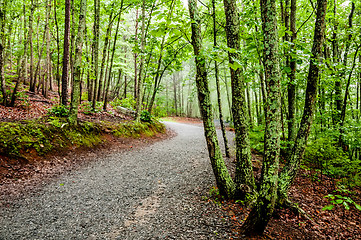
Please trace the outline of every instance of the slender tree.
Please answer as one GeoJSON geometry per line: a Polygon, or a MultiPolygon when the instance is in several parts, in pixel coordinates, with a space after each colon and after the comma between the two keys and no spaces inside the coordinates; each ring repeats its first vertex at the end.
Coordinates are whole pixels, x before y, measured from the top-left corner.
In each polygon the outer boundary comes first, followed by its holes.
{"type": "Polygon", "coordinates": [[[82,70],[81,65],[82,61],[82,49],[84,37],[86,18],[87,0],[81,0],[80,7],[79,20],[78,31],[76,39],[75,48],[75,59],[73,77],[73,97],[71,102],[71,106],[70,110],[69,119],[71,123],[75,124],[77,119],[78,109],[80,97],[81,72],[82,70]]]}
{"type": "Polygon", "coordinates": [[[7,106],[7,97],[5,81],[4,74],[4,53],[5,47],[4,49],[5,33],[5,4],[4,0],[0,0],[0,83],[1,91],[3,99],[3,105],[7,106]]]}
{"type": "Polygon", "coordinates": [[[241,192],[237,193],[243,197],[248,193],[252,193],[255,188],[254,176],[251,159],[251,153],[249,135],[249,118],[245,95],[245,83],[242,74],[242,66],[237,65],[237,62],[240,57],[239,53],[240,47],[240,23],[238,10],[235,0],[224,0],[224,9],[226,17],[226,28],[227,44],[229,48],[234,49],[228,52],[231,76],[232,92],[232,112],[235,129],[236,139],[236,162],[237,160],[235,182],[241,192]]]}
{"type": "Polygon", "coordinates": [[[267,94],[266,104],[265,108],[267,113],[265,120],[266,121],[263,166],[262,165],[261,181],[256,202],[245,222],[243,226],[244,233],[249,236],[262,234],[270,219],[274,210],[277,193],[278,174],[279,166],[280,142],[280,113],[281,108],[280,93],[280,75],[279,68],[278,45],[277,18],[276,3],[272,0],[260,0],[261,9],[262,25],[264,40],[264,66],[266,82],[267,94]]]}
{"type": "Polygon", "coordinates": [[[62,81],[62,89],[61,100],[62,104],[66,106],[68,102],[68,84],[69,64],[69,48],[70,28],[70,19],[71,5],[71,1],[69,0],[65,0],[65,24],[64,33],[63,60],[62,81]]]}
{"type": "Polygon", "coordinates": [[[200,109],[203,121],[204,130],[209,156],[216,181],[219,190],[222,195],[228,198],[234,198],[236,187],[224,163],[220,149],[214,125],[213,116],[210,98],[210,94],[208,84],[206,66],[206,61],[202,51],[201,35],[200,18],[198,13],[197,2],[196,0],[188,0],[188,4],[191,21],[192,37],[192,43],[195,57],[196,69],[196,82],[200,109]]]}
{"type": "Polygon", "coordinates": [[[144,57],[145,41],[145,20],[146,16],[145,14],[146,2],[147,1],[143,0],[142,5],[142,19],[141,38],[141,59],[140,63],[139,76],[137,90],[136,108],[136,112],[135,117],[136,121],[140,121],[140,116],[142,104],[143,96],[143,83],[144,65],[144,61],[145,55],[144,57]]]}
{"type": "Polygon", "coordinates": [[[320,73],[320,65],[322,53],[322,48],[324,40],[325,25],[325,20],[327,5],[327,0],[317,0],[317,13],[314,31],[313,44],[307,80],[306,94],[303,114],[298,132],[292,150],[287,159],[287,163],[281,172],[278,187],[278,200],[281,204],[288,200],[287,196],[290,187],[294,179],[299,168],[310,132],[313,116],[315,112],[320,73]]]}
{"type": "MultiPolygon", "coordinates": [[[[217,93],[217,100],[218,104],[219,116],[222,134],[223,140],[224,141],[226,157],[230,157],[228,142],[228,140],[226,134],[226,130],[224,124],[222,108],[221,95],[219,80],[219,70],[217,61],[215,59],[214,63],[215,67],[215,74],[217,93]]],[[[212,0],[213,18],[213,44],[214,50],[217,46],[217,37],[216,18],[216,9],[215,4],[216,6],[216,0],[212,0]]]]}
{"type": "Polygon", "coordinates": [[[92,107],[94,111],[96,107],[97,96],[98,84],[99,78],[98,73],[99,45],[100,25],[100,0],[94,0],[94,28],[93,49],[92,56],[93,54],[92,63],[92,78],[93,82],[92,107]]]}

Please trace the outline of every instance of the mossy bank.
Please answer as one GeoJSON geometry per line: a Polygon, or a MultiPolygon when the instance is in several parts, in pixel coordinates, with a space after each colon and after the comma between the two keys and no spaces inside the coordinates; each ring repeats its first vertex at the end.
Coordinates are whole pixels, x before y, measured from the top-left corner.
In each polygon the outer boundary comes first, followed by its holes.
{"type": "Polygon", "coordinates": [[[17,122],[6,122],[0,123],[0,154],[7,157],[14,158],[20,158],[27,161],[36,156],[43,156],[54,151],[65,150],[69,148],[73,149],[82,146],[91,147],[106,141],[106,135],[113,135],[117,137],[130,138],[151,137],[159,133],[164,133],[165,129],[164,125],[156,121],[149,122],[133,122],[131,121],[118,123],[110,122],[101,122],[97,123],[91,122],[79,122],[75,125],[70,125],[66,118],[50,117],[45,117],[41,119],[17,122]]]}

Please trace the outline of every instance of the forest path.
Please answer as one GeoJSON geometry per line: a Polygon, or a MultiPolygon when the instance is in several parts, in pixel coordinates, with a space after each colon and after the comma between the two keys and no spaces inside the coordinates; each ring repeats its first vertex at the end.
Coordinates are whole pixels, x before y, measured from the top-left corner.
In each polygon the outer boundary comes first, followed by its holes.
{"type": "Polygon", "coordinates": [[[228,239],[231,230],[229,224],[221,216],[221,210],[212,202],[202,200],[202,196],[207,196],[210,188],[214,184],[214,178],[209,161],[202,127],[198,126],[171,122],[166,122],[167,127],[175,131],[177,136],[146,147],[110,154],[102,159],[98,160],[79,170],[64,174],[37,192],[28,194],[22,198],[4,204],[0,211],[0,239],[162,239],[228,239]]]}

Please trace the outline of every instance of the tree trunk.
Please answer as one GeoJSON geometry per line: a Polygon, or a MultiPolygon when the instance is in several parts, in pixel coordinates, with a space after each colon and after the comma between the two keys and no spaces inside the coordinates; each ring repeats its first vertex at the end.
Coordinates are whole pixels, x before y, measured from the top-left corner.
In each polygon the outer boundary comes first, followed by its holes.
{"type": "MultiPolygon", "coordinates": [[[[137,87],[138,81],[138,65],[137,60],[138,62],[138,55],[135,51],[134,53],[134,99],[136,100],[138,96],[137,97],[137,93],[138,85],[137,87]]],[[[138,16],[139,12],[137,7],[136,11],[135,28],[135,44],[138,44],[138,16]]]]}
{"type": "Polygon", "coordinates": [[[272,215],[277,197],[277,187],[279,163],[280,145],[280,112],[281,108],[280,95],[280,75],[279,68],[278,47],[277,16],[276,3],[272,0],[261,0],[261,13],[264,42],[264,65],[267,93],[267,99],[265,108],[267,113],[265,120],[266,120],[264,151],[264,155],[260,186],[258,196],[255,205],[252,209],[243,226],[244,233],[248,236],[257,235],[261,235],[264,231],[272,215]]]}
{"type": "Polygon", "coordinates": [[[93,63],[92,70],[93,90],[92,109],[95,110],[96,106],[97,97],[98,81],[98,67],[99,49],[99,45],[100,25],[100,0],[94,0],[94,11],[95,9],[94,16],[94,29],[93,50],[93,63]]]}
{"type": "Polygon", "coordinates": [[[144,76],[143,78],[144,72],[144,58],[145,40],[145,16],[146,18],[145,12],[146,2],[147,1],[143,0],[142,5],[142,20],[141,39],[141,51],[142,53],[141,57],[139,73],[139,77],[137,89],[138,97],[137,95],[136,108],[135,119],[138,123],[140,120],[140,113],[142,108],[143,90],[143,84],[144,76]]]}
{"type": "MultiPolygon", "coordinates": [[[[117,40],[118,35],[119,31],[121,16],[121,12],[123,7],[123,3],[124,1],[122,0],[121,3],[120,12],[118,18],[117,24],[114,41],[113,44],[112,53],[109,70],[109,75],[108,84],[105,95],[104,100],[103,110],[106,111],[106,107],[108,100],[108,94],[110,83],[112,70],[114,59],[115,52],[117,40]]],[[[119,81],[120,79],[121,75],[119,72],[119,81]]]]}
{"type": "Polygon", "coordinates": [[[280,178],[278,188],[278,201],[281,205],[286,200],[289,189],[295,177],[300,165],[306,145],[309,134],[316,105],[318,84],[319,80],[320,64],[322,52],[322,47],[324,40],[325,22],[325,18],[327,6],[327,0],[317,0],[317,13],[314,32],[314,37],[309,70],[307,80],[306,96],[305,101],[302,119],[300,125],[292,150],[287,159],[286,165],[280,174],[280,178]]]}
{"type": "MultiPolygon", "coordinates": [[[[215,77],[216,81],[217,97],[218,107],[219,113],[219,117],[222,134],[223,139],[225,147],[225,151],[226,157],[230,157],[228,142],[228,140],[226,134],[226,130],[224,125],[222,108],[221,95],[219,80],[219,73],[218,64],[216,60],[214,61],[215,67],[215,77]]],[[[213,48],[215,49],[217,46],[217,38],[216,19],[216,13],[215,0],[212,0],[213,18],[213,48]]]]}
{"type": "Polygon", "coordinates": [[[34,75],[34,68],[33,43],[33,36],[32,38],[33,32],[33,17],[35,9],[35,5],[33,1],[34,0],[31,0],[31,9],[29,19],[29,34],[30,52],[30,89],[28,89],[32,92],[35,92],[34,75]]]}
{"type": "MultiPolygon", "coordinates": [[[[289,81],[287,86],[288,90],[288,139],[289,143],[294,141],[296,136],[295,128],[296,120],[295,122],[295,117],[296,103],[295,105],[296,97],[296,82],[295,84],[296,76],[296,59],[288,55],[289,59],[289,63],[290,71],[288,75],[289,81]]],[[[291,39],[291,43],[293,43],[294,43],[297,37],[296,28],[296,6],[297,8],[296,1],[298,0],[291,0],[290,26],[290,31],[292,32],[291,39]]],[[[290,52],[294,52],[295,50],[295,45],[291,44],[291,47],[290,52]]]]}
{"type": "Polygon", "coordinates": [[[46,98],[48,97],[48,93],[51,75],[51,67],[50,48],[50,39],[49,22],[51,7],[51,2],[50,2],[47,0],[45,1],[46,13],[46,24],[45,28],[46,40],[46,74],[47,74],[45,83],[44,84],[44,97],[46,98]]]}
{"type": "Polygon", "coordinates": [[[54,0],[54,17],[56,29],[56,34],[57,52],[57,57],[56,74],[56,78],[58,89],[59,98],[61,98],[61,94],[60,77],[60,68],[59,70],[60,64],[60,46],[59,29],[57,17],[56,4],[56,0],[54,0]]]}
{"type": "Polygon", "coordinates": [[[206,66],[206,62],[205,58],[202,54],[201,36],[200,19],[198,15],[197,2],[196,0],[189,0],[188,4],[191,21],[192,37],[192,43],[195,56],[196,70],[196,82],[200,109],[202,117],[206,141],[210,159],[217,185],[221,195],[225,196],[227,198],[233,198],[236,187],[227,169],[223,160],[221,151],[220,150],[214,124],[211,104],[207,78],[206,66]]]}
{"type": "Polygon", "coordinates": [[[70,13],[71,9],[70,5],[70,0],[65,0],[65,22],[64,41],[63,60],[62,81],[62,101],[61,101],[64,106],[66,106],[68,102],[68,87],[69,57],[69,50],[70,20],[70,13]]]}
{"type": "Polygon", "coordinates": [[[79,20],[78,31],[75,46],[76,47],[75,52],[75,57],[73,77],[73,98],[71,102],[71,104],[69,116],[69,120],[72,124],[76,124],[80,97],[81,73],[82,69],[81,65],[82,55],[82,50],[86,20],[86,16],[87,0],[81,0],[80,7],[79,20]]]}
{"type": "Polygon", "coordinates": [[[7,100],[6,85],[4,75],[4,53],[5,29],[5,13],[6,15],[5,8],[6,10],[5,5],[6,7],[4,0],[0,0],[0,83],[1,91],[3,99],[3,105],[6,106],[7,104],[7,100]]]}
{"type": "Polygon", "coordinates": [[[175,116],[178,116],[178,109],[177,94],[176,79],[175,75],[174,73],[172,78],[173,80],[173,90],[174,100],[175,116]]]}
{"type": "Polygon", "coordinates": [[[224,0],[224,7],[226,18],[226,29],[227,43],[228,47],[236,51],[228,52],[229,60],[230,65],[234,65],[230,69],[231,74],[232,92],[232,112],[236,138],[236,167],[235,184],[236,184],[239,197],[245,198],[246,194],[250,194],[254,191],[255,187],[254,177],[251,159],[251,153],[249,135],[249,119],[245,96],[245,85],[244,80],[241,75],[241,66],[234,66],[235,60],[239,58],[238,50],[240,49],[240,36],[239,38],[240,26],[239,15],[235,0],[224,0]]]}
{"type": "Polygon", "coordinates": [[[113,23],[113,6],[111,6],[111,12],[109,16],[108,25],[104,41],[103,52],[100,70],[100,74],[98,83],[97,100],[97,101],[101,101],[102,90],[103,86],[103,79],[104,71],[107,55],[107,51],[108,47],[109,39],[111,35],[111,31],[113,23]]]}
{"type": "MultiPolygon", "coordinates": [[[[333,25],[332,48],[332,53],[333,63],[335,67],[339,64],[340,58],[338,42],[337,35],[338,31],[337,12],[337,4],[336,0],[334,0],[333,5],[333,25]]],[[[340,117],[342,109],[342,97],[341,84],[341,80],[336,72],[334,91],[335,89],[335,98],[334,96],[335,101],[334,105],[335,107],[333,115],[333,121],[334,125],[338,125],[340,121],[340,117]]]]}

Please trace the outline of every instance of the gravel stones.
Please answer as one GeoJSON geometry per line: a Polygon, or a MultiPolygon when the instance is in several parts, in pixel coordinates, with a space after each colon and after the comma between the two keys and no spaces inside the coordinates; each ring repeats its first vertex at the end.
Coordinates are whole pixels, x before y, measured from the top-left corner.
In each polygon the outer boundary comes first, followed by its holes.
{"type": "Polygon", "coordinates": [[[229,223],[221,217],[221,212],[218,206],[211,202],[201,200],[202,196],[206,196],[211,186],[215,184],[207,153],[202,127],[176,123],[166,123],[167,127],[176,131],[177,136],[171,139],[159,142],[147,147],[111,154],[90,164],[82,169],[63,175],[36,192],[27,194],[22,198],[1,204],[0,213],[0,239],[178,239],[228,239],[231,234],[229,223]]]}

